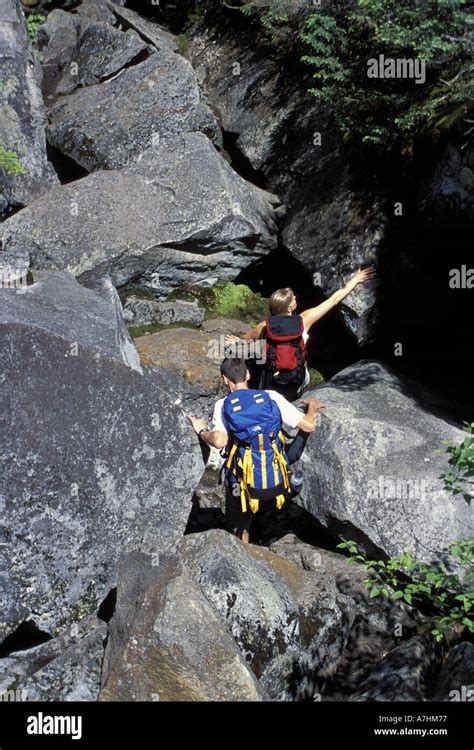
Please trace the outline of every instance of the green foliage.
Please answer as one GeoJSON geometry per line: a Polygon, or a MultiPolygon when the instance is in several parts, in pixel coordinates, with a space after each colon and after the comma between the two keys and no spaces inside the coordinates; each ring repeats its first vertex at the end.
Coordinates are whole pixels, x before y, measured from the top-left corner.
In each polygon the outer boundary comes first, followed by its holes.
{"type": "Polygon", "coordinates": [[[209,315],[212,317],[235,318],[250,323],[265,318],[268,313],[267,301],[258,294],[254,294],[246,285],[237,285],[231,282],[216,285],[212,290],[214,298],[209,307],[209,315]]]}
{"type": "Polygon", "coordinates": [[[180,54],[184,56],[187,53],[188,49],[188,43],[187,38],[185,33],[180,33],[177,38],[178,42],[178,49],[180,54]]]}
{"type": "Polygon", "coordinates": [[[310,380],[309,387],[314,388],[325,383],[325,379],[323,375],[317,370],[313,368],[309,367],[310,380]]]}
{"type": "Polygon", "coordinates": [[[442,441],[446,448],[435,451],[435,452],[449,455],[448,463],[450,467],[447,471],[439,476],[444,482],[445,489],[455,494],[462,494],[467,503],[470,504],[472,497],[470,489],[474,484],[474,423],[466,423],[464,429],[468,434],[461,443],[458,444],[451,441],[442,441]]]}
{"type": "Polygon", "coordinates": [[[349,553],[351,562],[361,562],[372,575],[364,581],[372,599],[382,594],[395,600],[402,600],[411,606],[429,604],[436,614],[433,619],[432,633],[438,641],[449,635],[453,628],[465,627],[470,633],[474,633],[474,615],[472,611],[474,604],[474,596],[472,580],[474,576],[474,536],[464,540],[452,542],[449,549],[452,560],[458,562],[460,574],[450,573],[444,562],[436,566],[431,566],[415,559],[411,552],[406,552],[395,558],[386,561],[368,560],[359,552],[356,543],[352,541],[346,541],[339,544],[338,548],[349,553]]]}
{"type": "Polygon", "coordinates": [[[0,169],[3,169],[9,176],[14,176],[27,173],[22,164],[20,163],[18,155],[15,151],[11,151],[6,149],[0,145],[0,169]]]}
{"type": "Polygon", "coordinates": [[[266,6],[263,6],[257,2],[251,0],[243,5],[240,9],[244,15],[259,18],[262,27],[266,38],[271,44],[278,47],[282,46],[289,50],[297,40],[300,29],[295,29],[289,23],[288,0],[274,0],[266,6]]]}
{"type": "Polygon", "coordinates": [[[46,21],[46,17],[40,14],[30,14],[26,16],[26,25],[28,34],[33,43],[36,39],[39,27],[46,21]]]}
{"type": "Polygon", "coordinates": [[[335,2],[325,11],[296,14],[289,22],[282,1],[263,9],[250,2],[242,9],[245,14],[258,14],[262,25],[272,41],[282,49],[285,34],[292,39],[295,32],[294,23],[298,23],[297,42],[303,49],[302,60],[312,72],[314,81],[311,93],[331,109],[346,142],[374,147],[408,149],[415,136],[422,133],[435,134],[437,129],[452,127],[458,120],[473,110],[474,102],[472,95],[473,67],[470,63],[468,36],[470,16],[467,0],[355,0],[349,10],[346,3],[335,2]],[[378,59],[379,53],[390,59],[420,59],[426,61],[427,81],[417,85],[413,80],[367,78],[367,60],[378,59]]]}

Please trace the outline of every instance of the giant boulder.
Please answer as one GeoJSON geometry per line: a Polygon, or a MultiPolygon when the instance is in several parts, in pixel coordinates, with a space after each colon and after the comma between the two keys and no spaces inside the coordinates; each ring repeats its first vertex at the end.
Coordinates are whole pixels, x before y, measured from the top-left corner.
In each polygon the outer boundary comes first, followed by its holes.
{"type": "Polygon", "coordinates": [[[77,345],[85,346],[106,356],[116,358],[138,371],[141,371],[139,356],[129,335],[123,319],[121,304],[115,289],[109,279],[103,279],[100,286],[101,294],[80,285],[71,274],[64,272],[39,272],[39,278],[34,284],[19,289],[11,288],[0,289],[0,322],[30,324],[43,330],[60,335],[71,342],[71,350],[77,345]]]}
{"type": "Polygon", "coordinates": [[[145,152],[137,162],[121,171],[102,171],[52,190],[44,197],[6,221],[3,226],[3,249],[13,255],[29,254],[33,268],[69,271],[86,283],[109,271],[115,287],[140,278],[161,297],[180,284],[205,283],[233,279],[249,262],[268,253],[277,244],[274,211],[278,198],[255,187],[236,174],[203,134],[194,133],[163,140],[145,152]]]}
{"type": "Polygon", "coordinates": [[[2,52],[2,83],[0,87],[0,166],[1,185],[0,192],[0,215],[11,209],[27,204],[36,197],[46,192],[57,180],[54,170],[46,158],[45,113],[39,85],[40,78],[39,61],[35,58],[26,29],[24,17],[18,0],[3,0],[0,9],[0,45],[2,52]]]}
{"type": "Polygon", "coordinates": [[[144,61],[122,70],[119,74],[103,82],[81,88],[71,94],[59,98],[48,113],[47,138],[52,145],[90,171],[100,169],[116,169],[133,160],[143,151],[165,135],[202,131],[218,144],[220,140],[220,132],[216,119],[202,98],[193,68],[185,58],[168,50],[157,51],[144,61]]]}
{"type": "Polygon", "coordinates": [[[265,696],[231,634],[195,579],[189,574],[185,562],[176,555],[158,555],[154,552],[136,551],[123,560],[120,571],[116,611],[109,625],[109,636],[105,655],[100,700],[105,701],[141,700],[172,701],[259,701],[265,696]]]}
{"type": "Polygon", "coordinates": [[[319,413],[316,433],[311,438],[301,460],[305,475],[305,486],[297,501],[318,519],[334,536],[356,540],[368,554],[400,555],[405,548],[427,562],[441,561],[451,541],[473,535],[474,521],[471,508],[461,495],[453,495],[445,490],[440,474],[448,469],[447,457],[435,454],[445,439],[460,443],[466,437],[462,430],[442,417],[430,401],[431,395],[374,361],[362,361],[344,370],[313,394],[327,407],[319,413]]]}
{"type": "Polygon", "coordinates": [[[247,662],[271,700],[290,700],[311,699],[319,691],[324,679],[337,665],[353,618],[349,600],[338,592],[331,578],[322,578],[302,569],[266,549],[242,543],[225,531],[215,530],[187,536],[182,546],[181,555],[187,569],[234,637],[247,662]]]}
{"type": "Polygon", "coordinates": [[[182,536],[189,515],[192,492],[203,470],[199,445],[182,412],[173,405],[167,394],[125,365],[82,346],[71,352],[70,340],[26,324],[2,324],[0,330],[2,415],[0,421],[2,440],[0,484],[0,590],[3,596],[0,617],[0,642],[26,620],[33,620],[38,628],[53,635],[78,618],[97,612],[100,603],[117,583],[117,563],[124,550],[142,543],[153,543],[158,550],[173,550],[182,536]]]}

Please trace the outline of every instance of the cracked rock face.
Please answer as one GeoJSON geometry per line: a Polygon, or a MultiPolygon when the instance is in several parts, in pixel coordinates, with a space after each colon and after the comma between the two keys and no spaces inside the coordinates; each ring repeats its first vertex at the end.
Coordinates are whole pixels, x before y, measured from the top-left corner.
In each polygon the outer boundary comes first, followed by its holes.
{"type": "Polygon", "coordinates": [[[12,323],[0,325],[1,379],[2,402],[8,406],[0,420],[2,439],[0,499],[0,589],[3,595],[0,616],[0,642],[28,617],[42,630],[52,634],[81,617],[96,612],[100,602],[116,583],[117,563],[123,551],[143,541],[153,542],[159,550],[173,549],[182,537],[191,507],[191,497],[203,469],[201,453],[183,413],[172,404],[167,394],[125,365],[79,345],[77,352],[71,352],[69,340],[29,325],[12,323]]]}
{"type": "MultiPolygon", "coordinates": [[[[301,71],[291,73],[277,49],[270,58],[252,28],[246,27],[237,35],[223,17],[216,25],[208,27],[205,21],[196,27],[190,37],[189,53],[205,92],[225,131],[238,134],[237,145],[255,169],[262,170],[269,187],[277,193],[289,208],[282,229],[282,243],[310,274],[316,274],[315,283],[328,296],[342,286],[361,264],[375,260],[384,237],[387,220],[381,208],[379,197],[354,186],[341,139],[330,112],[319,104],[307,90],[310,86],[301,85],[301,71]]],[[[375,296],[375,283],[358,287],[340,308],[348,329],[363,343],[368,340],[375,296]]]]}
{"type": "Polygon", "coordinates": [[[3,0],[0,9],[0,45],[2,52],[2,83],[0,90],[0,142],[4,150],[9,153],[9,165],[7,169],[0,168],[0,216],[7,213],[10,209],[25,205],[45,192],[58,181],[46,155],[45,114],[40,89],[40,65],[34,54],[26,29],[24,16],[21,10],[19,0],[3,0]]]}
{"type": "Polygon", "coordinates": [[[342,371],[314,394],[327,408],[318,415],[318,426],[302,457],[302,467],[305,473],[305,486],[297,501],[335,535],[357,541],[372,554],[383,552],[392,557],[401,554],[404,548],[411,550],[417,558],[428,562],[441,561],[450,542],[473,535],[474,523],[471,508],[461,495],[454,495],[444,489],[440,474],[448,469],[447,456],[435,455],[434,451],[442,447],[442,440],[463,441],[465,433],[441,417],[424,408],[423,403],[429,404],[430,394],[407,380],[392,373],[380,363],[373,361],[362,361],[342,371]]]}
{"type": "Polygon", "coordinates": [[[0,695],[7,693],[14,683],[17,696],[16,700],[27,701],[95,701],[98,697],[105,639],[107,634],[107,625],[93,615],[84,618],[52,640],[29,649],[10,653],[7,657],[0,660],[0,695]]]}
{"type": "Polygon", "coordinates": [[[142,154],[139,160],[120,171],[102,171],[57,188],[3,223],[3,248],[12,256],[30,255],[32,268],[69,271],[87,284],[109,272],[114,286],[121,286],[139,277],[160,296],[165,296],[171,289],[184,283],[190,284],[232,279],[251,261],[266,254],[277,245],[277,229],[273,211],[279,200],[275,196],[257,188],[237,175],[202,133],[192,133],[163,140],[142,154]]]}
{"type": "Polygon", "coordinates": [[[39,33],[39,47],[43,50],[44,62],[43,92],[46,99],[71,93],[77,88],[100,83],[147,55],[148,44],[133,30],[123,32],[104,22],[88,24],[79,39],[80,21],[79,16],[57,10],[51,13],[39,33]]]}
{"type": "Polygon", "coordinates": [[[142,62],[120,70],[117,75],[104,82],[84,87],[58,99],[48,113],[47,135],[49,142],[62,153],[72,158],[80,165],[90,171],[101,169],[117,169],[131,161],[163,136],[182,133],[203,132],[216,143],[220,143],[220,129],[214,116],[202,98],[192,66],[184,57],[164,49],[156,52],[142,62]]]}

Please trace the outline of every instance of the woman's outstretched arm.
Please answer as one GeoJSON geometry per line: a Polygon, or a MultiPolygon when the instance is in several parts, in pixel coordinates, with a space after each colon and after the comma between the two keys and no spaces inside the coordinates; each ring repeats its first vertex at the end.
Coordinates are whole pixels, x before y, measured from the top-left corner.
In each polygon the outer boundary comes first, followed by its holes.
{"type": "Polygon", "coordinates": [[[261,338],[266,325],[266,321],[262,321],[253,328],[242,336],[227,335],[225,339],[225,343],[234,343],[242,339],[247,340],[256,340],[261,338]]]}
{"type": "Polygon", "coordinates": [[[301,313],[302,317],[304,321],[307,332],[314,323],[320,319],[349,295],[357,285],[373,278],[376,272],[374,267],[364,269],[359,269],[357,273],[340,289],[335,292],[326,300],[322,303],[301,313]]]}

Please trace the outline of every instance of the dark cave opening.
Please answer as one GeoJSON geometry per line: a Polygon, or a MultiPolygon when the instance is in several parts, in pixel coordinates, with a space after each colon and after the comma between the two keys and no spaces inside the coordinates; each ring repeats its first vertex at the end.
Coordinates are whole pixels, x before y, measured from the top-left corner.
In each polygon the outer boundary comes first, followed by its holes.
{"type": "Polygon", "coordinates": [[[47,143],[47,158],[52,165],[60,181],[60,183],[64,185],[77,180],[88,175],[89,171],[80,165],[73,159],[60,151],[48,142],[47,143]]]}
{"type": "Polygon", "coordinates": [[[410,217],[392,229],[378,262],[379,280],[377,310],[372,320],[373,341],[369,349],[370,355],[390,365],[400,372],[439,393],[445,400],[450,412],[459,419],[470,420],[474,419],[474,403],[472,381],[472,372],[474,368],[474,341],[472,335],[472,291],[468,288],[449,286],[453,269],[458,269],[462,280],[462,270],[467,268],[472,238],[467,228],[461,223],[447,222],[442,226],[423,223],[410,217]]]}
{"type": "Polygon", "coordinates": [[[7,636],[0,645],[0,658],[3,658],[14,652],[26,650],[42,644],[52,639],[51,635],[41,630],[33,620],[27,620],[19,625],[14,632],[7,636]]]}
{"type": "Polygon", "coordinates": [[[97,617],[108,624],[114,614],[116,608],[117,598],[117,588],[115,587],[111,589],[100,605],[97,613],[97,617]]]}

